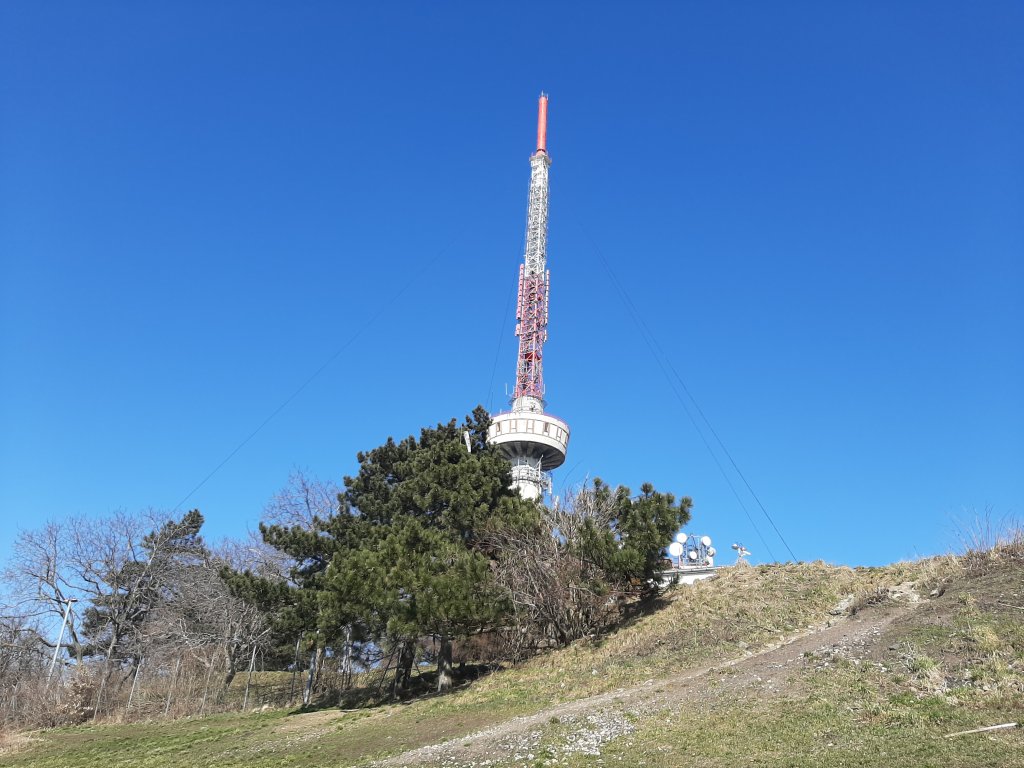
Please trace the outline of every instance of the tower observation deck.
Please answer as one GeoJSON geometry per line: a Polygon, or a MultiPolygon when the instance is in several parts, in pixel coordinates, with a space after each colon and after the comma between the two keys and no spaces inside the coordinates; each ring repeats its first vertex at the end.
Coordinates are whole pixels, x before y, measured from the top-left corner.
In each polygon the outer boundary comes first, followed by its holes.
{"type": "Polygon", "coordinates": [[[538,499],[551,488],[549,471],[564,463],[569,439],[569,427],[565,422],[544,412],[543,347],[547,334],[550,276],[546,266],[550,158],[546,149],[548,96],[542,93],[539,101],[536,151],[530,157],[531,173],[524,261],[520,266],[516,334],[519,338],[516,379],[510,411],[493,414],[487,442],[497,447],[512,464],[512,484],[525,498],[538,499]]]}

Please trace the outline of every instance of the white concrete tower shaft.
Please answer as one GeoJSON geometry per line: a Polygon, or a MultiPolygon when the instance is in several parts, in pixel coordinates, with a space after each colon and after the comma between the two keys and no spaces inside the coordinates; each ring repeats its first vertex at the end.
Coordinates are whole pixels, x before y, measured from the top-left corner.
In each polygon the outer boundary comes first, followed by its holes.
{"type": "Polygon", "coordinates": [[[543,348],[547,334],[550,277],[546,267],[550,160],[546,150],[548,97],[541,93],[538,111],[537,149],[530,157],[531,174],[527,220],[526,245],[523,262],[520,268],[516,334],[519,338],[516,378],[511,411],[493,415],[488,441],[499,448],[512,464],[513,485],[526,498],[541,498],[550,485],[549,471],[564,463],[569,437],[569,429],[566,422],[544,413],[543,348]]]}

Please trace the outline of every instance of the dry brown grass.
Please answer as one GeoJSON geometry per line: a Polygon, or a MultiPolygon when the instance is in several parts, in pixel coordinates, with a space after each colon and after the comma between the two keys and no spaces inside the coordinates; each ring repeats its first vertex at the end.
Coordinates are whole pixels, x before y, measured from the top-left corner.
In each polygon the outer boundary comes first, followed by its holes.
{"type": "Polygon", "coordinates": [[[615,689],[683,669],[739,656],[836,618],[831,611],[845,598],[855,603],[858,595],[880,595],[885,600],[898,587],[925,595],[960,572],[957,559],[946,557],[875,568],[853,568],[820,562],[751,566],[745,564],[721,569],[716,578],[670,589],[653,609],[604,638],[580,641],[567,648],[551,652],[474,685],[471,695],[487,699],[495,695],[519,696],[526,690],[539,701],[558,702],[615,689]]]}
{"type": "Polygon", "coordinates": [[[956,523],[964,567],[973,573],[982,573],[1005,562],[1016,562],[1024,564],[1024,523],[1016,516],[1012,514],[997,516],[990,507],[979,513],[975,513],[964,522],[956,523]]]}
{"type": "Polygon", "coordinates": [[[34,743],[42,740],[37,734],[24,732],[10,732],[0,731],[0,757],[11,755],[28,747],[34,743]]]}

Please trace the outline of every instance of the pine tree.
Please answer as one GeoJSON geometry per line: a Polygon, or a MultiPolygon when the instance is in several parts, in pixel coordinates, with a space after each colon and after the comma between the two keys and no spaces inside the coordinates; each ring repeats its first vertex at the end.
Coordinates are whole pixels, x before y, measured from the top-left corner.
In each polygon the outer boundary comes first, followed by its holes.
{"type": "Polygon", "coordinates": [[[642,484],[639,496],[632,496],[629,487],[620,486],[613,491],[599,479],[595,477],[592,492],[600,500],[611,500],[612,519],[599,526],[590,522],[585,529],[582,551],[605,571],[607,579],[620,591],[628,591],[647,597],[657,590],[656,575],[664,549],[672,540],[673,535],[689,522],[692,499],[684,496],[677,505],[674,494],[657,492],[651,483],[642,484]]]}
{"type": "Polygon", "coordinates": [[[320,650],[356,639],[370,639],[380,648],[392,648],[399,657],[396,688],[404,688],[410,677],[416,641],[428,636],[438,640],[439,691],[451,687],[452,640],[501,623],[509,608],[493,577],[493,556],[486,533],[493,525],[511,526],[535,524],[538,508],[511,490],[510,464],[485,442],[490,416],[480,406],[460,425],[455,419],[399,441],[390,438],[379,447],[357,454],[359,472],[345,479],[346,491],[340,495],[336,513],[305,526],[260,525],[264,541],[290,558],[289,583],[248,573],[225,573],[233,593],[261,606],[272,619],[275,641],[282,655],[302,633],[316,629],[320,650]]]}
{"type": "Polygon", "coordinates": [[[287,579],[225,568],[222,574],[233,595],[259,607],[270,623],[271,658],[284,665],[293,663],[296,640],[316,643],[314,648],[305,648],[322,655],[324,648],[341,641],[346,626],[351,626],[356,616],[332,595],[325,595],[325,574],[334,555],[339,549],[355,547],[353,521],[344,502],[339,499],[340,511],[326,518],[315,517],[309,527],[260,524],[260,531],[265,543],[288,556],[292,563],[287,579]]]}
{"type": "MultiPolygon", "coordinates": [[[[349,545],[337,548],[326,575],[333,604],[344,605],[374,634],[406,649],[419,637],[432,636],[438,640],[438,689],[447,690],[452,684],[452,640],[498,624],[509,608],[494,582],[485,541],[487,528],[499,521],[511,525],[536,518],[536,507],[510,490],[510,464],[485,442],[489,416],[479,406],[460,428],[454,420],[398,442],[389,438],[384,445],[359,455],[360,473],[345,479],[349,545]],[[463,440],[468,433],[469,449],[463,440]]],[[[413,657],[405,652],[399,666],[399,679],[407,678],[413,657]]]]}

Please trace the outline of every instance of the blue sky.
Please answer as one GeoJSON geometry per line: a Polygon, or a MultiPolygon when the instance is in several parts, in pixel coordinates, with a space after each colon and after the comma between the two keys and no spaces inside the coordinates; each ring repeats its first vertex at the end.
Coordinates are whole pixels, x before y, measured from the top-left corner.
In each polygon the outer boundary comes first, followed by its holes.
{"type": "MultiPolygon", "coordinates": [[[[515,342],[507,309],[521,254],[537,94],[550,92],[552,309],[545,371],[550,409],[573,428],[568,461],[555,475],[556,490],[593,475],[636,488],[643,480],[695,499],[693,529],[725,545],[739,539],[762,561],[769,553],[682,408],[656,357],[679,373],[798,558],[869,564],[943,551],[955,543],[954,521],[990,507],[998,517],[1024,509],[1024,99],[1024,7],[1019,3],[505,3],[11,3],[0,6],[0,556],[20,528],[65,515],[173,507],[324,364],[323,370],[185,503],[205,513],[211,538],[245,532],[295,466],[336,481],[356,470],[355,452],[483,405],[498,409],[513,378],[515,342]],[[641,326],[616,292],[605,262],[638,310],[641,326]]],[[[788,554],[723,454],[719,458],[775,558],[788,554]]]]}

